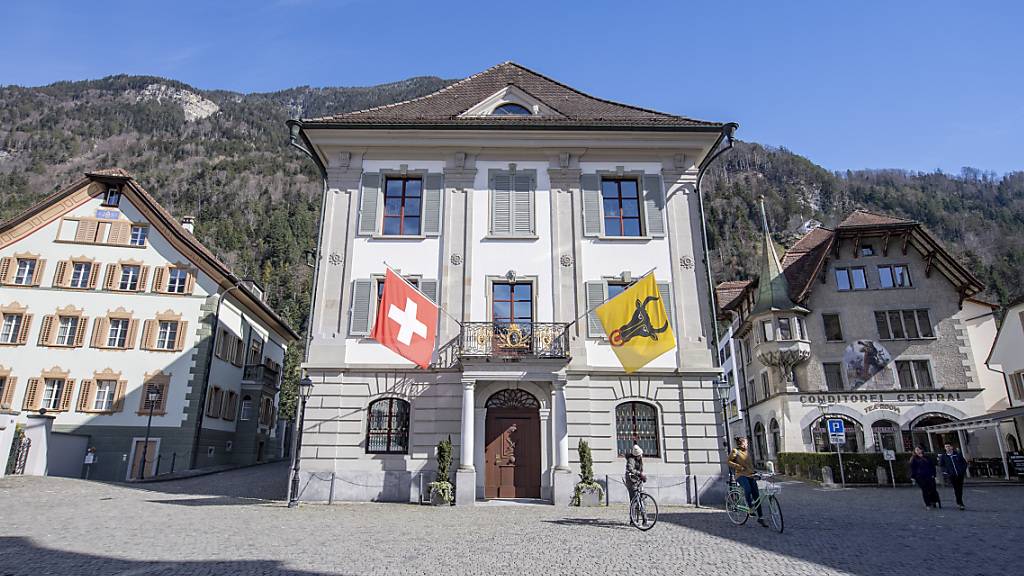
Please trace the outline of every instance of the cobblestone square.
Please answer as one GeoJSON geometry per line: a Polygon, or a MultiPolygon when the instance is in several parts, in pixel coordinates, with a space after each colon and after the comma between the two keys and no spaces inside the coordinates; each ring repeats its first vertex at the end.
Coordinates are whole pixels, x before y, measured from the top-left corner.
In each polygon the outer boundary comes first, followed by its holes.
{"type": "MultiPolygon", "coordinates": [[[[781,495],[787,530],[781,536],[752,522],[737,528],[717,509],[664,508],[657,527],[644,534],[628,526],[625,508],[560,509],[549,506],[487,506],[448,509],[392,504],[307,505],[288,510],[283,503],[286,467],[276,464],[197,478],[132,487],[56,478],[8,477],[0,480],[0,575],[79,574],[83,575],[372,574],[617,574],[902,575],[937,573],[963,575],[1015,574],[1019,565],[1014,550],[1023,535],[1024,489],[1016,486],[968,487],[966,495],[968,510],[925,511],[917,489],[870,488],[826,490],[802,483],[786,483],[781,495]]],[[[943,490],[944,502],[953,499],[950,489],[943,490]]]]}

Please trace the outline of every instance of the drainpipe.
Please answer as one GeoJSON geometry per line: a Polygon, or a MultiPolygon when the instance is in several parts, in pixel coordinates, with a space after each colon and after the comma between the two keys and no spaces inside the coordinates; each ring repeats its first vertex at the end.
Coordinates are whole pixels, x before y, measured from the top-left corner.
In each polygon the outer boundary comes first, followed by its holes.
{"type": "MultiPolygon", "coordinates": [[[[713,161],[733,147],[735,130],[739,127],[737,123],[729,123],[723,126],[721,133],[710,150],[714,152],[699,164],[695,188],[697,193],[701,222],[701,241],[709,292],[711,320],[711,324],[713,333],[714,365],[720,367],[721,363],[718,357],[719,333],[717,322],[717,301],[715,293],[715,288],[711,271],[710,258],[707,237],[707,224],[701,185],[707,169],[713,161]],[[725,147],[721,146],[723,140],[727,141],[725,147]]],[[[730,430],[727,417],[722,424],[724,425],[727,446],[728,446],[730,430]]]]}
{"type": "MultiPolygon", "coordinates": [[[[301,121],[296,119],[290,119],[286,122],[290,133],[289,144],[301,152],[313,161],[317,168],[322,180],[321,209],[314,255],[314,272],[311,284],[311,292],[303,354],[303,363],[308,362],[309,349],[312,338],[312,324],[314,315],[317,291],[316,289],[321,265],[321,248],[324,230],[328,189],[328,180],[327,169],[317,154],[313,150],[313,145],[303,131],[301,121]]],[[[305,421],[304,414],[298,414],[300,410],[304,412],[305,400],[300,398],[301,402],[296,407],[297,412],[295,416],[296,428],[292,437],[292,442],[289,486],[297,486],[297,479],[299,459],[299,453],[301,449],[300,436],[300,423],[305,421]]],[[[289,494],[290,508],[293,494],[289,494]]],[[[295,493],[296,502],[298,497],[295,493]]]]}

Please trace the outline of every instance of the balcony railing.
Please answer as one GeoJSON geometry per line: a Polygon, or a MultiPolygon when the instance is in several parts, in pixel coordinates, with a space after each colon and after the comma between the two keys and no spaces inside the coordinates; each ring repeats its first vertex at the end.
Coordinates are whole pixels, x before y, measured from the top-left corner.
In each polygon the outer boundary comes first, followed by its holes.
{"type": "Polygon", "coordinates": [[[496,323],[467,323],[463,326],[460,350],[460,357],[545,358],[567,358],[569,354],[569,343],[566,323],[496,323]]]}
{"type": "Polygon", "coordinates": [[[245,365],[242,380],[261,384],[261,385],[276,389],[279,384],[279,372],[265,365],[245,365]]]}

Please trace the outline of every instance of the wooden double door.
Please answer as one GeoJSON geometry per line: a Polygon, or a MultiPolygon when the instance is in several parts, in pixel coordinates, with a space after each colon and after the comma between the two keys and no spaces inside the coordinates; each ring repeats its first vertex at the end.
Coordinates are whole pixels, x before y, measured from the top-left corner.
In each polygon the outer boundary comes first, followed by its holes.
{"type": "Polygon", "coordinates": [[[535,408],[488,408],[486,414],[485,437],[485,498],[541,498],[541,452],[539,411],[535,408]]]}

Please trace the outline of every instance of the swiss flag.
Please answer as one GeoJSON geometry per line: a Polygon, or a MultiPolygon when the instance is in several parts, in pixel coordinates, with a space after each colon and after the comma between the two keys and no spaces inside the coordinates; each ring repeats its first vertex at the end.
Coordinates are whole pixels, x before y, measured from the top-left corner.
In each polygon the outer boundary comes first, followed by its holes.
{"type": "Polygon", "coordinates": [[[423,368],[428,367],[434,354],[439,312],[438,307],[424,295],[388,268],[385,276],[383,292],[371,338],[423,368]]]}

